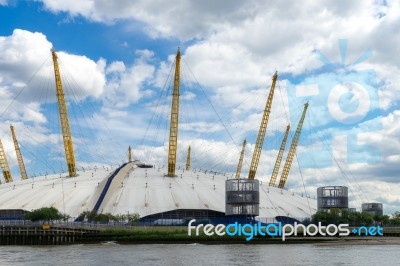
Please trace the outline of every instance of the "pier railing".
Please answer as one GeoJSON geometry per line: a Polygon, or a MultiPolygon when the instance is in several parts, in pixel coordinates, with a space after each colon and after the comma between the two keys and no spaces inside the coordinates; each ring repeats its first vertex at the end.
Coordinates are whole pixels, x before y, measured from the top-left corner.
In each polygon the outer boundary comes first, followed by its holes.
{"type": "Polygon", "coordinates": [[[37,224],[27,224],[13,225],[9,224],[9,225],[3,223],[0,227],[0,245],[53,245],[70,244],[82,241],[85,235],[89,235],[98,234],[100,231],[94,228],[80,228],[67,226],[44,224],[41,225],[37,224]]]}

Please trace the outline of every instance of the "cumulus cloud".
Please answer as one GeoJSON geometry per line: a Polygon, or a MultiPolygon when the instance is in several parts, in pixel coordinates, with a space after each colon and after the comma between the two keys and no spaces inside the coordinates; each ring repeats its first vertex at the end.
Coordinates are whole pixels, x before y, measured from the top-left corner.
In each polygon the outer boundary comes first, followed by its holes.
{"type": "Polygon", "coordinates": [[[65,52],[59,52],[58,54],[60,65],[60,71],[66,70],[72,81],[70,81],[72,86],[78,86],[81,88],[74,92],[76,97],[80,98],[84,98],[89,96],[98,97],[103,93],[106,83],[106,81],[104,73],[106,65],[106,61],[102,58],[95,62],[85,56],[69,54],[65,52]]]}
{"type": "Polygon", "coordinates": [[[144,22],[147,26],[148,34],[154,37],[172,37],[179,36],[186,39],[190,39],[194,36],[200,38],[221,26],[226,22],[236,21],[237,24],[245,17],[248,10],[254,10],[255,6],[254,7],[250,4],[245,4],[241,1],[229,1],[229,5],[225,2],[205,1],[200,1],[180,0],[173,3],[169,3],[157,0],[151,1],[115,1],[97,0],[99,1],[85,0],[67,4],[60,0],[41,0],[45,8],[53,12],[66,12],[73,16],[83,16],[93,21],[112,22],[118,19],[132,19],[144,22]],[[191,23],[181,23],[181,21],[191,21],[191,23]]]}
{"type": "MultiPolygon", "coordinates": [[[[56,100],[53,63],[51,57],[52,44],[43,33],[15,29],[10,36],[0,36],[0,107],[0,117],[3,125],[13,124],[26,156],[26,165],[29,171],[32,164],[37,168],[37,165],[46,166],[48,172],[51,168],[46,161],[59,156],[62,147],[60,134],[58,133],[59,123],[55,109],[49,106],[53,106],[56,100]],[[43,154],[48,154],[51,158],[44,158],[43,154]]],[[[98,98],[103,92],[105,85],[105,78],[104,74],[105,60],[101,59],[96,62],[84,56],[76,55],[61,51],[57,53],[67,101],[80,101],[88,97],[98,98]]],[[[3,127],[0,132],[0,136],[3,140],[13,173],[17,174],[15,153],[8,127],[3,127]]],[[[79,142],[77,136],[74,141],[79,142]]]]}
{"type": "Polygon", "coordinates": [[[123,62],[119,61],[113,62],[106,68],[106,72],[108,80],[106,88],[103,96],[105,105],[119,108],[123,108],[129,106],[129,104],[134,103],[143,97],[150,94],[150,90],[143,89],[144,85],[152,81],[154,77],[155,67],[148,62],[154,54],[150,51],[146,50],[137,51],[139,58],[135,60],[131,66],[127,67],[123,62]]]}
{"type": "Polygon", "coordinates": [[[282,1],[273,4],[268,1],[219,1],[203,2],[184,0],[172,3],[156,1],[118,1],[88,0],[66,5],[64,1],[56,0],[42,0],[44,7],[53,12],[66,12],[70,15],[87,17],[87,19],[106,23],[121,20],[132,20],[141,22],[146,25],[144,32],[154,37],[177,37],[183,41],[197,39],[201,41],[189,45],[185,52],[188,61],[197,73],[202,73],[201,83],[212,88],[239,86],[238,95],[249,87],[259,85],[265,82],[274,70],[298,75],[315,69],[322,65],[314,56],[315,50],[321,50],[331,61],[340,61],[336,41],[341,38],[349,38],[349,43],[346,62],[350,64],[369,48],[373,50],[372,67],[377,70],[383,82],[380,91],[382,106],[387,110],[398,98],[397,87],[393,85],[397,78],[398,62],[391,54],[398,54],[397,37],[390,33],[399,26],[400,20],[398,16],[399,4],[396,0],[383,3],[372,1],[354,1],[350,4],[346,1],[331,1],[294,3],[290,1],[282,1]],[[385,38],[392,41],[382,42],[385,38]],[[182,21],[191,21],[183,24],[182,21]]]}
{"type": "Polygon", "coordinates": [[[11,84],[15,82],[27,82],[32,75],[36,72],[41,64],[50,56],[51,44],[42,33],[25,31],[26,30],[14,29],[12,36],[0,36],[0,47],[1,69],[3,78],[2,83],[11,84]]]}
{"type": "MultiPolygon", "coordinates": [[[[39,101],[38,97],[45,94],[49,87],[54,88],[54,78],[53,63],[51,57],[51,53],[52,45],[42,33],[23,30],[16,28],[10,36],[0,36],[0,57],[1,85],[14,97],[19,94],[19,101],[30,101],[34,100],[39,101]],[[19,92],[23,89],[23,93],[19,92]]],[[[66,95],[80,99],[90,96],[97,97],[103,92],[105,85],[105,79],[104,75],[105,61],[101,58],[97,63],[85,56],[71,54],[61,51],[57,53],[59,61],[60,70],[63,74],[64,84],[66,95]]],[[[55,96],[51,98],[55,100],[55,96]]]]}

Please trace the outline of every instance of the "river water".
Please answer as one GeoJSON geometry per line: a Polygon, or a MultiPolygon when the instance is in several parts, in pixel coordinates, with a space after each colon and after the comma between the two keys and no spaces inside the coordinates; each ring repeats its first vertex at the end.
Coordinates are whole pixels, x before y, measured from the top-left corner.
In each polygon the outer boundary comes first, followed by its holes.
{"type": "Polygon", "coordinates": [[[132,265],[139,265],[143,266],[152,265],[381,265],[400,265],[400,245],[357,245],[319,244],[293,244],[243,245],[239,244],[231,245],[174,244],[129,245],[108,244],[56,246],[0,246],[0,266],[23,265],[132,265]]]}

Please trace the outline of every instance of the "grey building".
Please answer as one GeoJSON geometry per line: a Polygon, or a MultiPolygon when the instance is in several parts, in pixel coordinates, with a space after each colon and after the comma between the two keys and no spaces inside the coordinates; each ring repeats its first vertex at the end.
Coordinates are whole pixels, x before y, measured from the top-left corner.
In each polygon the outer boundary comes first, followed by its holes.
{"type": "Polygon", "coordinates": [[[372,215],[383,215],[383,204],[381,203],[363,203],[362,206],[362,212],[364,213],[368,213],[372,215]]]}
{"type": "Polygon", "coordinates": [[[317,190],[317,199],[318,211],[325,210],[334,209],[332,208],[341,209],[348,209],[348,188],[344,186],[328,186],[324,187],[319,187],[317,190]]]}

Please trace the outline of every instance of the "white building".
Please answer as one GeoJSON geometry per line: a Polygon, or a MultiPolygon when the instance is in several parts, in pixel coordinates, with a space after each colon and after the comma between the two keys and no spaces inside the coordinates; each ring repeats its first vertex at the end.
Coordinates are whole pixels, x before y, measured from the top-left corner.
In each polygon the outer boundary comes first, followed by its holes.
{"type": "MultiPolygon", "coordinates": [[[[0,185],[0,210],[24,210],[29,211],[43,207],[54,207],[72,217],[77,217],[81,212],[93,210],[98,202],[98,212],[117,214],[138,213],[142,219],[175,219],[187,217],[223,217],[225,212],[225,181],[233,176],[224,174],[207,171],[206,172],[177,170],[177,177],[172,178],[165,176],[167,169],[153,168],[139,168],[140,162],[133,162],[126,165],[113,177],[109,187],[105,189],[108,179],[116,169],[102,169],[79,171],[77,177],[69,177],[65,175],[49,175],[0,185]],[[99,199],[102,193],[106,192],[101,203],[99,199]]],[[[262,221],[271,222],[278,216],[287,216],[300,220],[309,217],[317,211],[317,201],[297,193],[268,186],[267,182],[260,182],[260,204],[259,217],[262,221]]]]}

